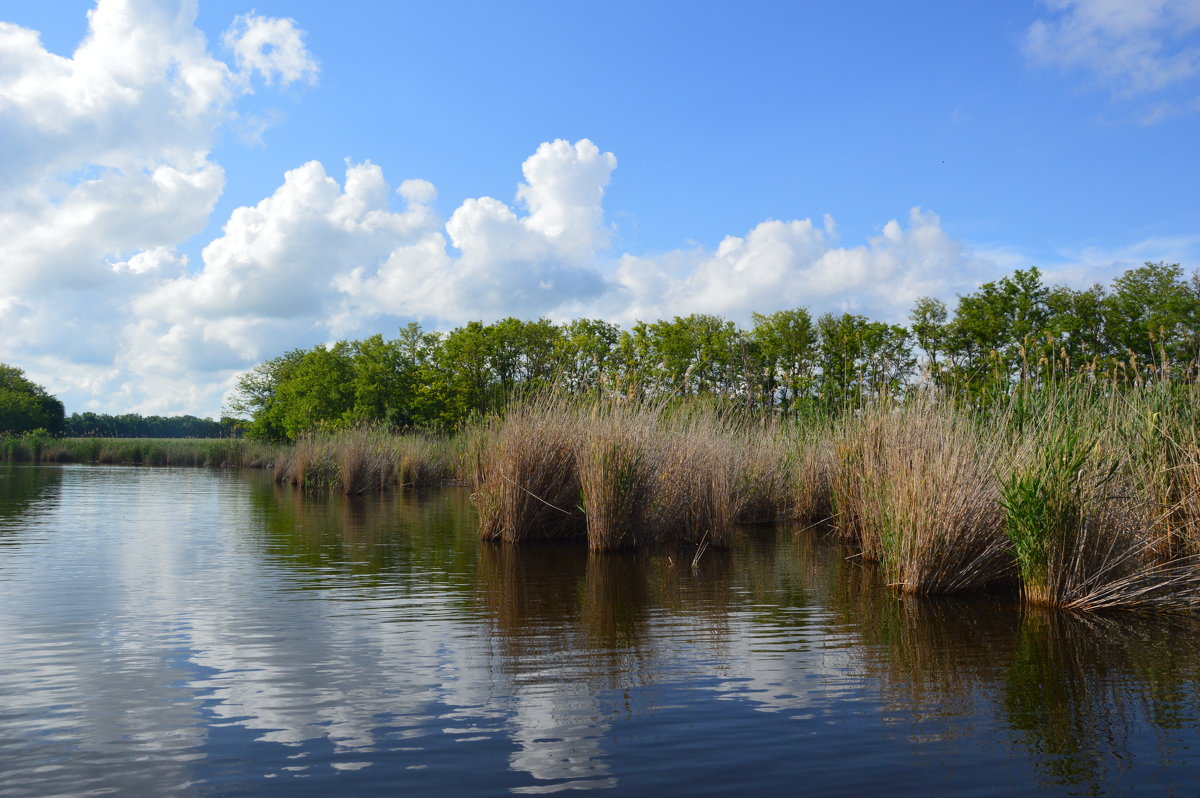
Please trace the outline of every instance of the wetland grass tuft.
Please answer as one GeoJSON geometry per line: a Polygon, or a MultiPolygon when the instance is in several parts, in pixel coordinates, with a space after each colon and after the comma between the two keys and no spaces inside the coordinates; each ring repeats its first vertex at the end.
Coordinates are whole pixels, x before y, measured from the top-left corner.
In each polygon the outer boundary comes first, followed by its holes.
{"type": "Polygon", "coordinates": [[[777,429],[748,431],[721,414],[692,408],[670,409],[661,406],[613,403],[578,404],[543,397],[512,407],[504,416],[494,419],[476,444],[475,493],[483,538],[513,542],[537,538],[586,537],[590,549],[604,551],[674,542],[723,547],[732,543],[736,522],[751,513],[773,515],[792,504],[777,429]]]}
{"type": "Polygon", "coordinates": [[[480,534],[483,539],[515,543],[529,540],[586,539],[586,518],[581,507],[581,489],[576,459],[577,440],[580,434],[573,408],[548,399],[514,405],[504,416],[492,420],[484,434],[477,440],[474,497],[480,520],[480,534]]]}
{"type": "Polygon", "coordinates": [[[993,437],[947,406],[923,397],[904,407],[881,404],[846,422],[841,432],[832,487],[836,508],[834,523],[842,538],[856,547],[864,559],[878,561],[888,583],[906,593],[941,594],[981,588],[1003,578],[1011,565],[997,507],[994,467],[997,445],[993,437]]]}
{"type": "Polygon", "coordinates": [[[657,455],[656,427],[647,415],[625,406],[595,406],[584,423],[575,457],[579,477],[582,508],[585,514],[589,549],[596,551],[607,551],[656,543],[657,531],[650,522],[657,455]]]}
{"type": "Polygon", "coordinates": [[[289,449],[281,451],[273,466],[276,481],[311,489],[338,491],[347,494],[359,494],[376,491],[399,485],[420,486],[443,484],[455,479],[459,472],[459,446],[447,439],[423,434],[396,434],[377,427],[363,427],[332,433],[315,433],[302,437],[289,449]]]}
{"type": "MultiPolygon", "coordinates": [[[[1186,542],[1161,526],[1163,497],[1157,488],[1178,478],[1161,463],[1154,463],[1162,444],[1130,433],[1137,428],[1144,396],[1135,402],[1096,401],[1078,393],[1064,392],[1048,398],[1043,417],[1015,442],[1009,472],[1002,482],[999,503],[1004,511],[1004,525],[1018,569],[1023,597],[1029,603],[1074,610],[1125,609],[1177,609],[1200,605],[1200,565],[1186,542]]],[[[1187,508],[1174,505],[1167,510],[1180,512],[1176,520],[1187,525],[1187,508]]]]}

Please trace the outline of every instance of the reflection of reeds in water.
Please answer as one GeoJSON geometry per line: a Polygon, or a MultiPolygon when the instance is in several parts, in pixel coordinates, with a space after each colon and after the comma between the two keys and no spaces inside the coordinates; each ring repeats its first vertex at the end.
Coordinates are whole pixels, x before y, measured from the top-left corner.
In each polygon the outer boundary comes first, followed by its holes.
{"type": "Polygon", "coordinates": [[[619,659],[625,659],[627,653],[639,651],[644,630],[645,614],[650,603],[649,590],[648,558],[640,554],[623,553],[604,556],[593,553],[588,556],[585,573],[580,620],[589,646],[619,659]]]}
{"type": "Polygon", "coordinates": [[[516,675],[542,672],[544,668],[560,666],[568,657],[578,668],[576,676],[600,690],[626,687],[650,680],[654,669],[678,654],[670,646],[675,634],[710,651],[713,656],[727,656],[738,643],[731,635],[730,610],[738,595],[733,589],[735,557],[727,551],[711,551],[692,567],[690,550],[650,555],[643,552],[591,553],[574,546],[548,545],[535,548],[484,544],[479,550],[476,581],[479,600],[492,619],[502,671],[516,675]]]}
{"type": "Polygon", "coordinates": [[[574,637],[574,628],[580,613],[582,585],[585,577],[587,553],[575,547],[563,546],[545,546],[532,553],[522,548],[490,544],[480,546],[477,568],[477,582],[481,600],[493,619],[497,633],[507,653],[518,658],[538,656],[561,648],[565,639],[574,637]]]}
{"type": "Polygon", "coordinates": [[[260,520],[265,555],[288,567],[301,569],[322,577],[336,578],[336,574],[352,573],[364,577],[407,568],[438,574],[449,563],[457,563],[463,570],[474,559],[477,543],[466,490],[458,488],[440,490],[434,500],[418,491],[389,491],[363,496],[307,492],[263,480],[250,494],[260,520]]]}
{"type": "Polygon", "coordinates": [[[1195,639],[1197,623],[1185,619],[1138,620],[1032,609],[1024,613],[1014,656],[1008,670],[1001,701],[1002,718],[1016,736],[1034,755],[1034,762],[1052,784],[1080,786],[1098,794],[1104,791],[1109,768],[1131,757],[1131,736],[1141,714],[1155,731],[1178,727],[1180,717],[1195,717],[1197,665],[1192,652],[1172,645],[1173,638],[1195,639]],[[1188,696],[1192,706],[1180,711],[1188,696]]]}
{"type": "Polygon", "coordinates": [[[838,648],[850,648],[860,653],[852,659],[862,675],[878,680],[885,702],[913,718],[936,715],[970,717],[976,714],[975,704],[987,696],[989,685],[995,682],[997,665],[1009,658],[1018,622],[1015,606],[985,596],[959,597],[919,597],[887,590],[882,572],[847,555],[848,548],[814,540],[811,546],[802,547],[805,577],[826,597],[830,631],[838,648]]]}
{"type": "MultiPolygon", "coordinates": [[[[1017,743],[1027,747],[1045,783],[1101,793],[1110,780],[1110,768],[1132,758],[1132,731],[1144,721],[1153,733],[1171,739],[1173,730],[1189,727],[1200,711],[1199,666],[1190,643],[1200,634],[1200,622],[1190,617],[1080,614],[1022,606],[998,597],[913,597],[882,589],[882,573],[817,540],[797,548],[803,578],[823,596],[830,613],[829,626],[839,650],[854,649],[853,666],[878,683],[885,706],[899,719],[926,724],[945,739],[972,734],[971,719],[999,715],[1017,743]]],[[[931,731],[923,727],[915,733],[920,740],[931,731]]]]}

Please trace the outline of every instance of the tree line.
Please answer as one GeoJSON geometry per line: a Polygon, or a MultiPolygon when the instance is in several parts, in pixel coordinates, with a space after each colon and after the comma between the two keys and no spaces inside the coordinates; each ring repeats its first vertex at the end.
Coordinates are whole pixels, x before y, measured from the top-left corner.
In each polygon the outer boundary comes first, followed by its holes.
{"type": "Polygon", "coordinates": [[[886,396],[900,396],[916,384],[931,384],[981,406],[1021,386],[1040,385],[1075,376],[1137,386],[1148,380],[1195,381],[1200,363],[1200,272],[1187,278],[1180,266],[1149,262],[1103,285],[1082,289],[1047,285],[1037,268],[1017,271],[958,298],[954,307],[929,296],[916,301],[905,327],[849,313],[813,315],[805,307],[754,316],[749,329],[712,314],[696,314],[623,327],[598,319],[579,319],[564,323],[506,318],[491,324],[472,322],[447,332],[429,331],[410,323],[393,340],[379,336],[290,351],[259,365],[241,377],[228,409],[249,437],[290,441],[313,428],[340,429],[373,422],[397,428],[452,429],[501,407],[515,395],[552,386],[572,393],[635,399],[707,397],[791,416],[816,410],[835,411],[886,396]]]}
{"type": "Polygon", "coordinates": [[[187,415],[175,416],[144,416],[133,413],[114,415],[86,412],[72,414],[66,418],[62,428],[62,434],[69,437],[128,438],[227,438],[238,434],[237,425],[231,421],[219,421],[187,415]]]}
{"type": "Polygon", "coordinates": [[[41,430],[50,435],[72,437],[135,438],[209,438],[230,437],[241,433],[237,423],[231,420],[216,421],[188,415],[167,417],[161,416],[144,416],[133,413],[113,415],[88,412],[65,415],[63,403],[40,385],[29,380],[20,368],[0,363],[0,434],[22,434],[41,430]]]}

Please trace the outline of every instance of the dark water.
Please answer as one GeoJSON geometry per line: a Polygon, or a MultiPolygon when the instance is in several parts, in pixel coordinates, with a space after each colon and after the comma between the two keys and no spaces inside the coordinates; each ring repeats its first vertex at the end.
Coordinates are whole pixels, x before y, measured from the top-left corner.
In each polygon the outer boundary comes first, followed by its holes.
{"type": "Polygon", "coordinates": [[[302,498],[254,473],[108,467],[0,467],[0,795],[489,795],[597,788],[628,795],[1097,794],[1200,795],[1200,631],[1190,619],[1083,618],[1021,610],[997,601],[943,602],[899,600],[835,548],[781,530],[748,536],[732,553],[709,552],[692,568],[691,553],[598,557],[570,548],[480,546],[466,491],[365,498],[302,498]]]}

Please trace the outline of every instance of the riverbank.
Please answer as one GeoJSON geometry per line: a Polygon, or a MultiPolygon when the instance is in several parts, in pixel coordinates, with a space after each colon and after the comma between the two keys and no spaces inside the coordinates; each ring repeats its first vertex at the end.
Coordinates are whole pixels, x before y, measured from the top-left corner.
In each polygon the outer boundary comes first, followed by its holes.
{"type": "MultiPolygon", "coordinates": [[[[708,403],[592,403],[549,397],[523,402],[454,436],[394,434],[375,428],[306,436],[288,448],[238,440],[49,440],[25,451],[28,460],[272,468],[277,482],[356,495],[394,486],[471,485],[482,539],[510,543],[570,539],[599,552],[684,543],[703,549],[728,547],[743,525],[777,521],[828,528],[864,562],[877,563],[888,585],[899,592],[922,595],[991,590],[1017,591],[1028,603],[1072,609],[1180,609],[1200,606],[1200,403],[1191,385],[1163,385],[1121,390],[1076,384],[1050,391],[1026,391],[980,412],[936,395],[918,395],[903,404],[881,402],[857,411],[787,422],[708,403]]],[[[4,456],[16,460],[22,452],[9,444],[4,456]]]]}
{"type": "Polygon", "coordinates": [[[276,461],[283,447],[256,441],[225,438],[54,438],[45,434],[31,433],[23,435],[0,435],[0,461],[16,462],[87,463],[126,465],[215,467],[259,468],[269,467],[276,461]]]}

